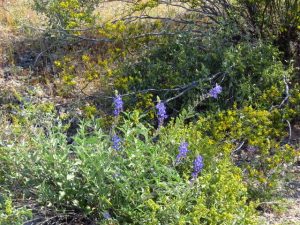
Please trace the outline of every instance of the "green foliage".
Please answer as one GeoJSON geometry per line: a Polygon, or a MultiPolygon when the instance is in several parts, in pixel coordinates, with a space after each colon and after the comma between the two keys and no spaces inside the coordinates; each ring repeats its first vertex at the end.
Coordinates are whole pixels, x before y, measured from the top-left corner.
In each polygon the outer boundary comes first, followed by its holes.
{"type": "Polygon", "coordinates": [[[198,197],[197,202],[192,212],[192,224],[199,224],[256,224],[256,221],[249,215],[253,214],[254,203],[250,203],[250,208],[244,206],[247,205],[247,197],[244,195],[247,190],[245,186],[242,183],[241,170],[233,166],[231,162],[227,162],[225,161],[212,170],[212,173],[203,175],[199,180],[199,185],[203,187],[201,190],[202,194],[198,197]],[[239,215],[240,218],[235,217],[239,215]],[[234,205],[236,207],[230,207],[234,205]]]}
{"type": "MultiPolygon", "coordinates": [[[[129,115],[125,115],[125,119],[119,118],[119,125],[115,124],[112,131],[108,136],[102,128],[103,121],[90,119],[82,122],[70,145],[66,132],[68,125],[55,118],[45,107],[26,107],[22,112],[22,122],[14,123],[7,127],[17,140],[3,143],[1,149],[1,163],[6,169],[1,171],[2,181],[13,186],[17,184],[25,190],[29,188],[36,194],[41,202],[60,208],[69,207],[99,219],[105,224],[110,221],[119,224],[130,223],[161,224],[215,224],[219,222],[226,224],[255,224],[255,205],[252,199],[259,200],[270,198],[277,185],[280,174],[288,164],[292,163],[297,153],[292,146],[283,143],[286,136],[287,125],[285,121],[296,117],[300,107],[293,108],[288,104],[281,110],[275,107],[271,110],[257,109],[248,106],[240,109],[234,108],[199,116],[196,123],[185,124],[185,120],[195,117],[194,111],[184,111],[177,119],[158,131],[146,123],[142,124],[143,117],[136,111],[129,115]],[[193,161],[197,155],[203,156],[205,166],[196,181],[191,182],[191,174],[193,170],[193,161]],[[179,145],[184,141],[189,142],[189,151],[186,157],[178,164],[176,160],[179,145]],[[120,152],[112,148],[111,133],[120,135],[122,142],[120,152]],[[103,218],[106,213],[110,213],[111,219],[103,218]]],[[[297,105],[300,101],[299,91],[291,90],[290,103],[297,105]]],[[[277,93],[275,89],[271,92],[277,93]]]]}
{"type": "Polygon", "coordinates": [[[117,151],[112,148],[111,138],[100,129],[97,121],[89,121],[83,122],[72,144],[68,146],[62,125],[47,127],[47,133],[38,132],[25,143],[8,146],[10,157],[15,158],[14,163],[15,168],[13,181],[25,187],[31,187],[43,202],[59,207],[66,205],[101,219],[104,224],[106,221],[101,214],[109,212],[112,218],[108,220],[118,224],[130,223],[137,224],[141,223],[146,224],[208,224],[220,222],[230,224],[255,224],[254,215],[255,217],[254,203],[248,203],[247,186],[242,181],[242,171],[219,153],[212,150],[211,154],[204,149],[195,140],[190,140],[191,150],[187,159],[178,165],[175,162],[181,137],[177,134],[169,140],[179,139],[176,142],[164,141],[164,134],[158,142],[153,141],[154,129],[146,125],[141,124],[139,114],[133,113],[129,118],[124,120],[117,130],[123,141],[121,151],[117,151]],[[191,183],[191,174],[193,170],[193,160],[198,153],[204,156],[205,167],[197,180],[191,183]]]}
{"type": "MultiPolygon", "coordinates": [[[[78,94],[78,90],[82,93],[89,92],[92,86],[102,90],[103,91],[110,88],[110,84],[112,79],[113,67],[113,62],[121,58],[123,53],[119,48],[110,46],[112,47],[106,47],[105,53],[98,55],[94,55],[92,50],[88,50],[88,51],[82,54],[78,54],[74,55],[72,52],[69,54],[54,62],[56,70],[60,78],[56,80],[56,85],[57,93],[62,96],[66,97],[78,94]]],[[[103,45],[101,48],[104,49],[103,45]]]]}
{"type": "Polygon", "coordinates": [[[277,35],[277,36],[289,34],[291,39],[285,40],[288,42],[292,40],[297,31],[297,27],[300,23],[300,11],[299,2],[296,0],[282,0],[278,1],[270,0],[242,0],[237,2],[243,9],[244,11],[248,13],[249,21],[257,30],[263,36],[268,36],[272,38],[272,35],[277,35]]]}
{"type": "Polygon", "coordinates": [[[226,98],[233,97],[230,101],[234,101],[240,104],[248,104],[261,106],[264,105],[270,107],[266,102],[261,102],[257,101],[264,91],[276,87],[280,94],[272,101],[276,101],[284,92],[285,86],[283,81],[284,77],[289,78],[292,70],[286,70],[280,60],[279,54],[278,50],[271,45],[259,42],[254,44],[242,43],[225,50],[222,62],[222,69],[228,73],[227,77],[224,82],[224,86],[229,88],[224,88],[226,98]]]}
{"type": "MultiPolygon", "coordinates": [[[[35,8],[48,17],[51,30],[74,38],[79,35],[84,46],[88,38],[94,41],[93,48],[88,47],[83,51],[75,51],[56,59],[55,68],[58,75],[55,94],[68,97],[78,90],[88,96],[95,87],[102,92],[116,88],[121,93],[131,92],[125,102],[126,113],[114,118],[110,116],[98,119],[102,114],[95,105],[87,103],[81,108],[87,120],[81,121],[79,128],[70,132],[72,125],[64,121],[69,115],[62,113],[57,117],[54,103],[29,104],[16,92],[15,97],[20,105],[9,104],[8,109],[13,112],[1,118],[0,149],[0,182],[9,187],[19,187],[24,197],[36,197],[38,202],[61,209],[71,209],[89,216],[102,224],[257,224],[255,207],[259,201],[271,198],[283,173],[299,154],[288,141],[290,122],[299,120],[300,106],[299,85],[290,86],[294,70],[281,62],[282,54],[269,40],[278,40],[299,24],[297,0],[275,2],[280,5],[285,4],[286,19],[279,17],[279,7],[270,1],[236,1],[223,12],[229,16],[212,18],[218,24],[208,25],[204,31],[187,32],[167,19],[156,22],[141,22],[119,21],[96,26],[93,10],[100,0],[48,0],[43,2],[35,0],[35,8]],[[167,112],[171,123],[156,129],[146,121],[145,114],[154,120],[154,99],[158,93],[165,100],[177,95],[176,101],[167,101],[167,112]],[[192,180],[193,164],[197,156],[203,156],[204,167],[196,179],[192,180]],[[176,159],[181,142],[188,142],[188,153],[179,163],[176,159]],[[217,83],[222,86],[222,92],[216,100],[206,94],[217,83]],[[260,37],[271,36],[263,40],[258,40],[256,30],[249,34],[252,27],[243,29],[239,25],[248,25],[247,11],[254,29],[259,29],[260,37]],[[120,150],[114,149],[112,135],[121,137],[120,150]],[[169,37],[160,37],[160,31],[174,33],[169,37]],[[239,13],[230,10],[234,8],[244,9],[239,13]],[[146,34],[155,31],[156,37],[146,34]],[[274,14],[275,28],[271,28],[274,14]],[[201,38],[194,33],[202,33],[201,38]],[[130,98],[136,90],[135,98],[130,98]],[[180,115],[173,119],[173,114],[180,115]]],[[[0,195],[0,224],[18,224],[30,214],[25,208],[13,208],[11,198],[0,195]]],[[[159,5],[158,0],[133,3],[132,13],[144,12],[159,5]]],[[[189,1],[185,5],[192,4],[192,10],[203,6],[204,2],[189,1]]],[[[180,18],[186,20],[196,20],[197,12],[180,18]]],[[[187,30],[201,27],[196,24],[187,26],[187,30]]],[[[222,2],[216,0],[216,4],[222,8],[222,2]]]]}
{"type": "MultiPolygon", "coordinates": [[[[170,103],[170,108],[180,109],[188,104],[193,105],[201,104],[209,108],[227,108],[232,106],[234,102],[239,105],[254,105],[267,108],[282,98],[285,91],[284,77],[289,78],[292,71],[290,68],[286,69],[280,61],[280,54],[278,50],[268,43],[258,42],[252,43],[244,41],[238,44],[226,44],[222,46],[218,46],[223,36],[215,35],[216,36],[203,38],[202,42],[198,42],[187,36],[173,38],[147,52],[135,63],[129,62],[122,67],[116,74],[115,86],[120,90],[127,92],[130,90],[161,89],[171,89],[175,87],[181,87],[196,80],[200,83],[195,88],[174,103],[170,103]],[[218,101],[210,100],[201,103],[199,100],[216,82],[224,87],[218,101]],[[276,89],[278,94],[268,101],[256,101],[261,95],[271,89],[276,89]],[[221,74],[211,81],[212,76],[217,73],[221,74]],[[208,46],[205,50],[199,49],[201,45],[208,46]]],[[[165,91],[164,98],[166,99],[174,96],[177,92],[165,91]]],[[[131,99],[131,103],[136,106],[139,100],[137,99],[131,99]]]]}
{"type": "Polygon", "coordinates": [[[0,193],[0,224],[3,225],[20,225],[27,220],[31,218],[31,211],[25,208],[15,208],[13,205],[12,199],[9,197],[0,193]]]}
{"type": "Polygon", "coordinates": [[[44,1],[34,0],[34,6],[37,11],[42,13],[46,15],[49,20],[50,26],[54,28],[65,29],[70,30],[68,29],[73,29],[82,27],[83,25],[87,25],[91,24],[94,20],[92,13],[95,7],[99,1],[97,0],[48,0],[44,1]]]}
{"type": "Polygon", "coordinates": [[[116,87],[121,88],[127,91],[134,89],[145,89],[150,87],[163,88],[169,88],[186,83],[200,76],[200,74],[204,77],[208,75],[205,67],[201,71],[203,58],[202,52],[196,47],[197,43],[192,41],[189,37],[185,36],[177,39],[171,39],[151,50],[140,58],[138,62],[133,64],[129,62],[120,72],[120,77],[116,82],[116,87]]]}
{"type": "Polygon", "coordinates": [[[1,144],[0,147],[0,183],[4,183],[5,179],[6,178],[4,178],[7,172],[7,171],[11,171],[8,169],[11,167],[11,163],[9,159],[7,157],[7,153],[2,147],[3,143],[0,143],[1,144]]]}
{"type": "MultiPolygon", "coordinates": [[[[241,109],[232,109],[209,114],[206,116],[201,116],[197,122],[196,125],[192,124],[186,127],[177,126],[176,124],[167,128],[165,141],[171,140],[177,142],[181,139],[186,140],[201,149],[201,154],[208,157],[219,155],[226,158],[232,159],[238,167],[242,169],[244,178],[252,198],[269,198],[276,189],[281,173],[285,170],[286,166],[294,162],[295,158],[299,153],[291,146],[284,143],[288,136],[287,132],[288,128],[285,120],[290,112],[283,113],[276,109],[272,111],[262,110],[256,110],[251,107],[245,107],[241,109]]],[[[207,161],[213,161],[212,158],[207,161]]]]}

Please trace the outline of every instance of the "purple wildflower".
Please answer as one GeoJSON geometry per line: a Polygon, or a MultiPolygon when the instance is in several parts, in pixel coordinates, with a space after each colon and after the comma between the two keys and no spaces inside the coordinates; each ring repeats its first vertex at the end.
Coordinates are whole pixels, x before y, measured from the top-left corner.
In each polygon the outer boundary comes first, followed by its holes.
{"type": "Polygon", "coordinates": [[[106,211],[102,213],[103,217],[108,220],[109,219],[111,219],[111,216],[108,211],[106,211]]]}
{"type": "Polygon", "coordinates": [[[186,142],[182,142],[180,146],[179,147],[179,153],[176,158],[176,163],[179,163],[181,160],[182,159],[186,157],[188,152],[189,152],[188,147],[188,143],[186,142]]]}
{"type": "Polygon", "coordinates": [[[121,144],[122,140],[121,139],[118,135],[113,135],[112,139],[113,145],[112,144],[113,149],[117,150],[117,151],[121,150],[121,144]]]}
{"type": "Polygon", "coordinates": [[[202,171],[203,167],[204,167],[203,160],[202,156],[199,155],[199,157],[198,155],[194,161],[194,170],[192,174],[192,178],[193,180],[197,178],[198,174],[202,171]]]}
{"type": "Polygon", "coordinates": [[[164,104],[165,103],[163,103],[159,101],[157,105],[156,104],[156,108],[158,111],[157,110],[158,121],[159,127],[163,125],[164,118],[165,120],[168,117],[166,113],[166,108],[164,104]]]}
{"type": "Polygon", "coordinates": [[[218,96],[222,91],[222,87],[220,85],[216,84],[216,86],[209,91],[209,96],[210,96],[216,99],[218,96]]]}
{"type": "Polygon", "coordinates": [[[119,116],[119,115],[123,110],[123,104],[124,104],[122,99],[121,96],[122,95],[117,94],[116,95],[113,99],[114,107],[114,113],[113,111],[115,117],[119,116]]]}

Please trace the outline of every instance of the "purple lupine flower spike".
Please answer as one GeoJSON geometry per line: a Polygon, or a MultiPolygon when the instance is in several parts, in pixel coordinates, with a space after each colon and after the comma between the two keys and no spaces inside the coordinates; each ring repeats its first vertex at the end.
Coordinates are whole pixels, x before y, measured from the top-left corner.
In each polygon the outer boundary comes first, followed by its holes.
{"type": "Polygon", "coordinates": [[[202,170],[204,166],[203,160],[202,156],[199,155],[199,157],[198,155],[194,161],[194,170],[192,174],[192,180],[195,180],[198,176],[198,175],[202,170]]]}
{"type": "Polygon", "coordinates": [[[114,98],[113,97],[114,111],[113,113],[115,117],[119,116],[119,115],[123,110],[123,103],[124,105],[122,98],[121,99],[121,95],[118,94],[116,90],[116,94],[114,98]]]}
{"type": "Polygon", "coordinates": [[[216,86],[209,91],[209,96],[210,96],[216,99],[217,97],[218,99],[218,95],[222,92],[222,87],[220,85],[216,84],[216,86]]]}
{"type": "Polygon", "coordinates": [[[121,142],[122,142],[121,138],[117,135],[113,135],[112,140],[113,146],[112,144],[113,149],[117,150],[117,151],[121,150],[121,142]]]}
{"type": "Polygon", "coordinates": [[[157,105],[156,106],[158,119],[158,123],[159,127],[163,125],[164,119],[166,119],[168,117],[166,113],[166,108],[163,102],[160,101],[159,97],[157,97],[158,101],[157,105]]]}
{"type": "Polygon", "coordinates": [[[186,142],[182,142],[180,146],[179,147],[179,153],[176,158],[176,164],[180,163],[180,161],[184,158],[186,158],[188,151],[189,153],[188,147],[188,143],[186,142]]]}

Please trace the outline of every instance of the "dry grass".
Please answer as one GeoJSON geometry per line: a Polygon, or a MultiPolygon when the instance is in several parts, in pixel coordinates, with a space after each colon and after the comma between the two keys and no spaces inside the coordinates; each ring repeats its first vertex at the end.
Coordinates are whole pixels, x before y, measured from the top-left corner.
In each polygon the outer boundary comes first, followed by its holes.
{"type": "MultiPolygon", "coordinates": [[[[45,24],[46,18],[41,15],[38,15],[32,8],[32,0],[0,0],[0,27],[5,29],[0,29],[3,33],[6,29],[10,30],[23,29],[27,26],[42,27],[44,22],[45,24]]],[[[113,1],[111,2],[106,2],[100,3],[95,12],[98,17],[100,22],[116,20],[128,14],[132,5],[128,3],[119,1],[113,1]]],[[[164,5],[160,5],[154,8],[145,10],[149,16],[174,17],[179,14],[183,12],[183,9],[178,7],[164,5]]]]}
{"type": "Polygon", "coordinates": [[[30,0],[9,0],[11,1],[4,0],[4,1],[0,8],[0,24],[9,28],[17,28],[23,25],[41,25],[43,21],[42,20],[40,16],[31,8],[32,1],[30,0]]]}
{"type": "MultiPolygon", "coordinates": [[[[107,2],[101,3],[95,11],[95,13],[100,16],[99,17],[101,22],[114,20],[119,19],[125,16],[129,13],[132,6],[132,4],[124,2],[118,1],[113,1],[111,2],[107,2]]],[[[153,7],[155,8],[145,10],[144,13],[146,12],[148,16],[170,17],[174,17],[183,12],[184,11],[182,8],[171,6],[164,5],[160,5],[156,7],[153,7]]],[[[141,14],[139,13],[135,13],[135,15],[141,14]]]]}
{"type": "Polygon", "coordinates": [[[28,26],[33,26],[40,27],[43,21],[39,15],[31,9],[31,0],[0,0],[0,89],[3,91],[0,97],[5,95],[9,95],[14,92],[14,90],[22,91],[26,85],[24,85],[23,79],[29,75],[28,69],[27,71],[19,67],[15,66],[15,54],[22,51],[26,48],[28,48],[29,42],[23,41],[24,40],[34,39],[36,35],[32,29],[28,29],[28,26]],[[22,45],[16,45],[16,43],[25,43],[22,45]]]}
{"type": "MultiPolygon", "coordinates": [[[[45,18],[35,12],[32,8],[32,0],[5,0],[3,7],[0,7],[0,88],[9,92],[14,89],[21,93],[26,92],[26,86],[31,85],[36,87],[41,86],[44,91],[41,97],[55,97],[60,85],[57,80],[51,80],[54,78],[45,71],[40,71],[33,76],[31,70],[16,66],[16,56],[26,56],[26,54],[31,53],[36,56],[41,50],[33,46],[41,44],[34,41],[37,37],[42,32],[31,27],[41,28],[47,19],[45,18]],[[49,75],[49,85],[44,83],[49,75]],[[10,76],[5,75],[4,71],[9,71],[9,73],[5,72],[10,76]],[[39,80],[42,76],[43,81],[39,80]]],[[[105,22],[115,20],[124,16],[126,16],[130,9],[131,4],[119,1],[109,2],[101,3],[95,11],[96,15],[99,15],[99,22],[105,22]]],[[[145,12],[149,15],[165,17],[167,16],[174,17],[180,13],[182,9],[165,5],[161,5],[145,12]]],[[[92,82],[84,90],[85,93],[89,95],[98,90],[103,91],[106,87],[100,82],[92,82]]],[[[82,81],[79,75],[77,84],[85,86],[86,82],[82,81]]],[[[82,96],[82,93],[73,92],[78,96],[82,96]]],[[[80,86],[77,90],[81,90],[80,86]]],[[[67,100],[66,96],[63,100],[67,100]]]]}

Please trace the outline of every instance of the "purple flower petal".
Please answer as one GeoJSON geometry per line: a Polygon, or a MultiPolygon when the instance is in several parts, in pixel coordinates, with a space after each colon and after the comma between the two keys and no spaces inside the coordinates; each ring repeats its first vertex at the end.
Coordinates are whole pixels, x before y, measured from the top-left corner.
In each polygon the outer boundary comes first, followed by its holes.
{"type": "Polygon", "coordinates": [[[217,97],[218,99],[218,95],[222,92],[222,87],[220,85],[216,84],[216,86],[209,91],[209,96],[210,96],[216,99],[217,97]]]}
{"type": "Polygon", "coordinates": [[[176,164],[180,162],[183,158],[186,158],[188,152],[189,152],[188,148],[188,144],[187,142],[183,142],[179,147],[179,153],[176,158],[176,164]]]}
{"type": "Polygon", "coordinates": [[[159,126],[162,126],[164,121],[164,119],[166,119],[168,117],[166,113],[166,108],[164,104],[165,103],[160,102],[158,103],[157,103],[156,107],[157,111],[158,121],[159,126]]]}
{"type": "Polygon", "coordinates": [[[199,157],[198,155],[194,161],[194,170],[192,174],[192,178],[193,180],[197,178],[199,173],[201,172],[204,166],[203,160],[202,156],[199,155],[199,157]]]}
{"type": "Polygon", "coordinates": [[[122,99],[121,96],[122,95],[117,95],[113,98],[114,108],[114,113],[113,111],[114,116],[117,116],[115,117],[119,116],[119,115],[123,110],[123,104],[124,104],[122,99]]]}
{"type": "Polygon", "coordinates": [[[113,146],[112,144],[113,149],[117,150],[117,151],[121,150],[121,144],[122,140],[121,139],[118,135],[114,135],[112,138],[113,146]]]}

